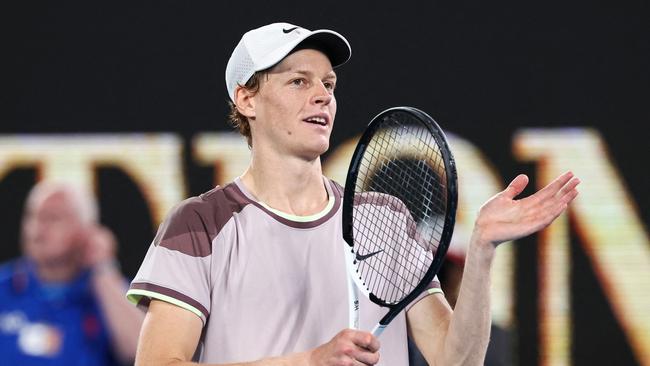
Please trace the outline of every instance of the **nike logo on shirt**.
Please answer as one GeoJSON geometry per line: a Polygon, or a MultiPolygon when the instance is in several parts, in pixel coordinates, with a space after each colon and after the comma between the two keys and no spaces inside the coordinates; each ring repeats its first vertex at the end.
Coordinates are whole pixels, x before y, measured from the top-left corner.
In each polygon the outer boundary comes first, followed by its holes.
{"type": "Polygon", "coordinates": [[[383,252],[383,249],[381,250],[363,255],[357,252],[356,255],[355,259],[359,261],[363,261],[365,260],[382,252],[383,252]]]}

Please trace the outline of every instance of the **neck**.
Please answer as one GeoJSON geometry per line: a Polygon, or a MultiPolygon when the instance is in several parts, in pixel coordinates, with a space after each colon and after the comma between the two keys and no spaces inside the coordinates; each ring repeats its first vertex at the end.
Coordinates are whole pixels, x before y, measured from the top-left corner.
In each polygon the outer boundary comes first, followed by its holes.
{"type": "Polygon", "coordinates": [[[253,151],[251,163],[248,169],[242,176],[242,181],[248,190],[259,200],[273,208],[289,214],[301,216],[316,214],[324,209],[328,201],[328,196],[323,182],[321,165],[319,157],[312,160],[306,160],[294,157],[279,156],[270,154],[257,154],[253,151]]]}
{"type": "Polygon", "coordinates": [[[58,262],[40,263],[36,264],[36,272],[40,281],[48,283],[54,283],[67,282],[76,277],[80,269],[75,261],[56,261],[58,262]]]}

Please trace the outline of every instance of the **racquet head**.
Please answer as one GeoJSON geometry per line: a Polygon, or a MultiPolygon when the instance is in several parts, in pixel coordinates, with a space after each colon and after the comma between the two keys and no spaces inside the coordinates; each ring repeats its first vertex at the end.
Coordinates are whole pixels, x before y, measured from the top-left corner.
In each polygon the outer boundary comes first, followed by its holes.
{"type": "Polygon", "coordinates": [[[439,270],[450,242],[454,226],[457,201],[457,183],[455,163],[443,132],[434,120],[424,112],[411,107],[398,107],[386,110],[375,117],[370,123],[359,141],[351,162],[346,181],[343,208],[343,236],[349,246],[352,274],[357,286],[376,304],[390,308],[389,313],[379,322],[385,325],[425,289],[439,270]]]}

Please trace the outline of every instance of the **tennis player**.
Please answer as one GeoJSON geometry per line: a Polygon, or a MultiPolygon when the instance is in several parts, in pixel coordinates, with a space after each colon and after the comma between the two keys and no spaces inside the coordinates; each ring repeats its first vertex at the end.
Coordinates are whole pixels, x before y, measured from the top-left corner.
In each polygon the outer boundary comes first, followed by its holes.
{"type": "MultiPolygon", "coordinates": [[[[320,157],[328,148],[337,108],[335,93],[337,78],[335,68],[345,63],[352,53],[348,42],[342,35],[330,30],[311,31],[288,23],[275,23],[247,32],[235,48],[226,68],[226,86],[233,105],[231,119],[248,141],[252,157],[248,169],[233,182],[182,202],[164,220],[127,294],[130,300],[147,309],[137,352],[137,365],[188,365],[192,362],[237,365],[408,365],[407,334],[411,335],[430,365],[482,365],[490,330],[489,275],[497,244],[528,235],[548,225],[577,194],[578,180],[568,172],[534,195],[521,200],[514,199],[529,182],[523,174],[482,207],[472,237],[457,305],[453,313],[436,281],[382,333],[381,342],[366,331],[348,329],[347,282],[341,240],[341,186],[323,176],[320,157]]],[[[362,297],[360,329],[370,329],[385,311],[362,297]]]]}

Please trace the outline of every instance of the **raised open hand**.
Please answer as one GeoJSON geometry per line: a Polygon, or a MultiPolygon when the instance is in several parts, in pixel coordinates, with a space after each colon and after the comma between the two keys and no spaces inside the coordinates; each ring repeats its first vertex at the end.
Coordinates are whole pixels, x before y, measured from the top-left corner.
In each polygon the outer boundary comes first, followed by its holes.
{"type": "Polygon", "coordinates": [[[521,199],[515,199],[524,189],[530,180],[523,174],[516,177],[505,190],[497,194],[490,199],[481,207],[476,222],[475,230],[478,230],[481,240],[490,242],[495,246],[503,242],[517,239],[534,233],[546,227],[566,209],[568,204],[577,196],[578,192],[576,188],[581,181],[570,172],[561,175],[548,185],[532,195],[521,199]]]}

